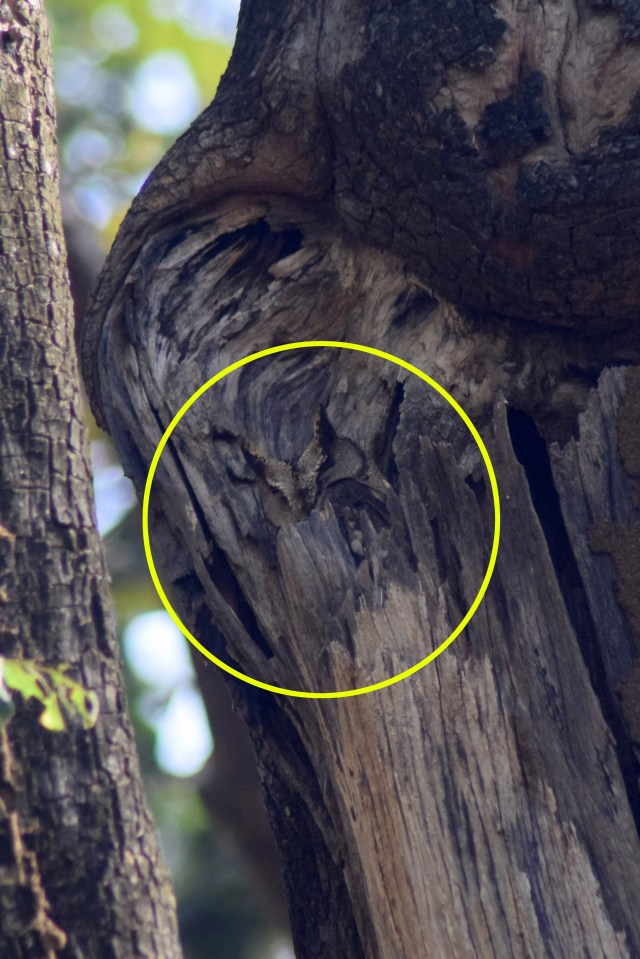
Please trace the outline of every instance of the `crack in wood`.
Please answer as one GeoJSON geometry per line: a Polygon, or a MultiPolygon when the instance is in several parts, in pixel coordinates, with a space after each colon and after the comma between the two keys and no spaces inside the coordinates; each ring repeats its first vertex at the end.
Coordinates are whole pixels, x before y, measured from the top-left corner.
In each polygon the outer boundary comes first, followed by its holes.
{"type": "Polygon", "coordinates": [[[538,431],[534,420],[521,410],[510,406],[507,412],[507,420],[514,451],[525,472],[533,505],[539,518],[566,607],[595,693],[599,700],[603,716],[612,733],[619,765],[637,828],[640,834],[640,763],[617,701],[607,681],[606,672],[584,585],[566,528],[545,442],[538,431]]]}

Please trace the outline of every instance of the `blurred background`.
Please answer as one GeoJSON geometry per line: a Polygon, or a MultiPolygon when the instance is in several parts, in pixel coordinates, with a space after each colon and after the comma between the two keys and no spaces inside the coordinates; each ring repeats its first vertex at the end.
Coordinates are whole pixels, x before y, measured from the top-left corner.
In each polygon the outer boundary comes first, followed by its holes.
{"type": "MultiPolygon", "coordinates": [[[[277,859],[262,810],[256,806],[257,787],[249,748],[242,729],[228,710],[220,678],[209,674],[208,714],[197,687],[188,645],[161,607],[147,570],[141,540],[139,508],[109,439],[89,421],[99,527],[106,546],[129,693],[146,787],[176,888],[185,959],[292,959],[277,859]],[[211,701],[223,704],[212,711],[211,701]]],[[[163,153],[211,99],[231,54],[240,0],[47,0],[57,93],[63,213],[76,315],[81,315],[90,289],[129,203],[163,153]]]]}

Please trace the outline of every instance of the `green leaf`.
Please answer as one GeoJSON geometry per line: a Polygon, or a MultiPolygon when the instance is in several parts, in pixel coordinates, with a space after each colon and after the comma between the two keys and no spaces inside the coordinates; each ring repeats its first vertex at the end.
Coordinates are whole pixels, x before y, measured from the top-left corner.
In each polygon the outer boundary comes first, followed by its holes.
{"type": "MultiPolygon", "coordinates": [[[[64,665],[57,669],[39,664],[32,660],[0,659],[0,724],[2,720],[2,701],[7,707],[7,702],[11,702],[9,690],[17,692],[25,699],[35,698],[43,707],[39,720],[40,724],[51,731],[61,731],[67,728],[67,723],[87,729],[93,728],[97,720],[99,711],[97,695],[85,689],[66,674],[68,666],[64,665]]],[[[11,716],[7,714],[6,723],[11,716]]]]}
{"type": "Polygon", "coordinates": [[[65,675],[61,669],[57,671],[50,671],[58,697],[61,706],[69,718],[73,718],[77,722],[85,729],[89,729],[96,725],[99,712],[99,704],[96,694],[88,691],[65,675]]]}
{"type": "Polygon", "coordinates": [[[25,699],[34,698],[42,702],[52,693],[46,678],[33,661],[12,659],[4,659],[4,679],[7,687],[20,693],[25,699]]]}
{"type": "Polygon", "coordinates": [[[51,731],[63,731],[66,727],[65,720],[61,710],[59,701],[54,693],[43,701],[44,708],[39,718],[40,724],[45,728],[51,731]]]}

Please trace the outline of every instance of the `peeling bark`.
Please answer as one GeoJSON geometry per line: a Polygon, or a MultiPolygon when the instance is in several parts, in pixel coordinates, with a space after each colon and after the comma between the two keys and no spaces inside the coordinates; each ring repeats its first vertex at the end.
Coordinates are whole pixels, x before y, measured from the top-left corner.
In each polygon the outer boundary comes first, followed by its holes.
{"type": "MultiPolygon", "coordinates": [[[[396,686],[355,699],[303,700],[278,696],[229,680],[236,705],[249,724],[283,859],[296,948],[299,957],[490,956],[634,956],[640,952],[639,770],[627,701],[637,660],[636,565],[628,559],[639,517],[632,405],[638,355],[634,120],[633,39],[628,12],[549,2],[523,8],[492,4],[334,3],[245,3],[232,63],[215,101],[163,160],[131,208],[97,288],[83,338],[84,370],[96,411],[105,421],[140,492],[162,431],[192,392],[229,363],[269,345],[315,339],[362,342],[406,359],[434,377],[460,402],[482,434],[498,475],[504,521],[500,555],[487,597],[462,636],[428,668],[396,686]]],[[[257,361],[230,375],[201,397],[177,427],[158,468],[152,494],[152,545],[163,583],[196,637],[220,659],[253,677],[281,687],[330,691],[363,686],[402,672],[443,642],[471,605],[487,568],[494,517],[488,481],[478,449],[462,421],[440,396],[395,364],[347,351],[317,348],[257,361]]]]}

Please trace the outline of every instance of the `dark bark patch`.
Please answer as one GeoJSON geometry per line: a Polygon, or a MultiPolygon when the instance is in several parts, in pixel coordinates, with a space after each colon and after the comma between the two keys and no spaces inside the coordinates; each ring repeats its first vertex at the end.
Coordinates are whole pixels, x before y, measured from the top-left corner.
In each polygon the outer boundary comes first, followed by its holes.
{"type": "Polygon", "coordinates": [[[437,62],[447,65],[456,63],[470,67],[485,67],[495,59],[494,48],[505,32],[506,23],[498,18],[490,0],[454,0],[439,4],[413,0],[402,5],[401,11],[390,10],[386,0],[374,4],[371,25],[371,43],[388,57],[392,56],[401,63],[424,69],[429,64],[437,62]]]}
{"type": "MultiPolygon", "coordinates": [[[[640,479],[640,367],[627,370],[625,395],[620,408],[618,424],[618,447],[626,473],[633,479],[640,479]]],[[[640,501],[635,505],[640,506],[640,501]]]]}
{"type": "Polygon", "coordinates": [[[399,381],[395,386],[390,407],[381,432],[374,447],[374,458],[382,474],[397,492],[398,485],[398,468],[393,447],[394,442],[399,426],[402,403],[404,398],[404,385],[399,381]]]}
{"type": "Polygon", "coordinates": [[[228,561],[224,553],[212,544],[210,557],[205,564],[211,575],[213,581],[227,604],[234,612],[248,634],[267,658],[271,658],[273,653],[259,626],[253,610],[247,602],[228,561]]]}
{"type": "Polygon", "coordinates": [[[8,824],[3,823],[0,829],[0,868],[4,868],[13,866],[15,862],[15,857],[12,838],[9,829],[8,824]]]}
{"type": "Polygon", "coordinates": [[[35,918],[39,904],[36,896],[33,890],[27,886],[21,886],[16,889],[15,902],[17,915],[21,923],[26,927],[32,924],[35,918]]]}
{"type": "Polygon", "coordinates": [[[627,40],[640,40],[640,6],[637,0],[587,0],[588,5],[593,9],[602,11],[610,9],[620,14],[620,34],[627,40]]]}
{"type": "Polygon", "coordinates": [[[486,501],[487,493],[487,488],[484,476],[472,474],[468,474],[465,478],[465,482],[473,492],[480,507],[486,501]]]}
{"type": "Polygon", "coordinates": [[[508,96],[486,107],[477,133],[483,144],[488,158],[494,162],[521,157],[532,148],[544,142],[551,135],[551,124],[543,103],[543,76],[536,71],[523,78],[508,96]]]}
{"type": "MultiPolygon", "coordinates": [[[[233,668],[242,671],[241,665],[229,655],[227,644],[223,635],[213,622],[211,611],[204,604],[197,606],[197,612],[194,618],[196,635],[199,641],[214,655],[233,668]]],[[[195,596],[202,592],[195,576],[186,576],[174,584],[179,588],[186,590],[187,594],[195,596]]],[[[231,687],[235,684],[241,688],[246,685],[231,674],[225,673],[225,679],[231,687]]]]}
{"type": "Polygon", "coordinates": [[[97,643],[100,650],[106,654],[110,649],[109,641],[110,631],[110,625],[105,615],[104,600],[98,583],[94,581],[92,584],[90,606],[91,616],[97,643]]]}
{"type": "Polygon", "coordinates": [[[18,28],[8,25],[0,28],[0,53],[12,54],[16,51],[17,45],[22,36],[18,28]]]}
{"type": "Polygon", "coordinates": [[[619,690],[619,694],[623,715],[636,748],[640,745],[640,658],[635,662],[629,675],[619,690]]]}
{"type": "Polygon", "coordinates": [[[594,686],[605,678],[597,643],[590,643],[591,632],[586,604],[583,600],[583,587],[565,524],[557,491],[554,484],[547,447],[532,418],[520,410],[510,407],[507,414],[509,431],[515,455],[525,471],[532,501],[545,536],[550,555],[555,567],[570,617],[581,645],[584,658],[594,686]]]}
{"type": "Polygon", "coordinates": [[[438,302],[426,291],[416,287],[411,289],[399,296],[394,306],[393,325],[397,327],[404,327],[412,325],[422,326],[431,313],[437,308],[438,302]]]}

